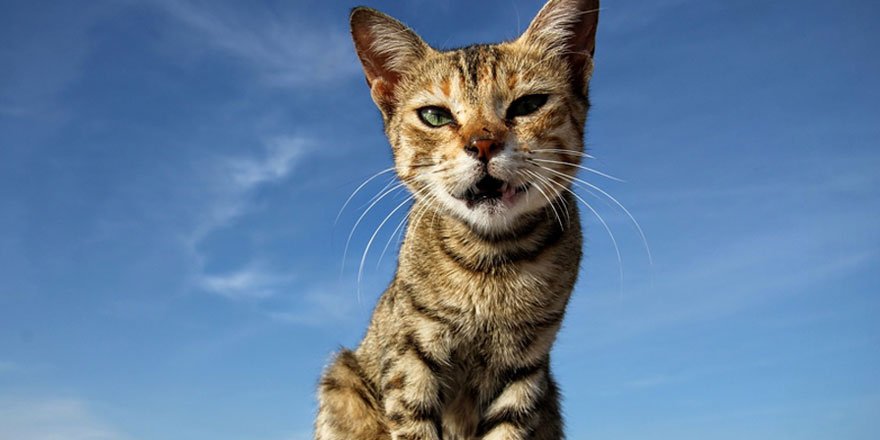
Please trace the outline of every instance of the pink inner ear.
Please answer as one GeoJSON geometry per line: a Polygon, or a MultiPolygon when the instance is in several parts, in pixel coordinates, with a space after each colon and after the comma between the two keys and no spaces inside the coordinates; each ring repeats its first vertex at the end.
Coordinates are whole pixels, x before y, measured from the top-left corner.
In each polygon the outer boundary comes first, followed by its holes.
{"type": "Polygon", "coordinates": [[[382,71],[382,65],[388,61],[381,55],[372,50],[374,46],[374,39],[372,33],[371,21],[366,16],[362,19],[358,16],[356,11],[352,16],[352,37],[354,41],[356,51],[362,63],[367,80],[371,87],[375,79],[383,76],[382,71]]]}
{"type": "Polygon", "coordinates": [[[362,63],[366,78],[374,100],[384,112],[391,109],[394,98],[394,91],[402,75],[394,67],[400,68],[401,61],[422,56],[427,46],[414,32],[398,21],[380,12],[367,8],[356,8],[351,14],[351,29],[356,51],[362,63]]]}
{"type": "MultiPolygon", "coordinates": [[[[585,25],[575,32],[575,35],[571,43],[572,49],[577,52],[586,53],[591,57],[593,57],[595,53],[595,43],[596,27],[597,21],[587,22],[585,25]]],[[[593,12],[590,14],[598,14],[598,12],[593,12]]]]}
{"type": "Polygon", "coordinates": [[[593,55],[595,48],[595,37],[598,20],[599,6],[599,0],[550,0],[535,17],[523,36],[527,40],[549,44],[556,47],[563,47],[568,51],[587,53],[593,55]]]}
{"type": "Polygon", "coordinates": [[[598,20],[599,0],[550,0],[535,18],[521,38],[528,42],[549,47],[561,51],[559,55],[569,63],[574,88],[579,92],[586,92],[586,86],[590,65],[590,60],[595,52],[595,39],[598,20]]]}

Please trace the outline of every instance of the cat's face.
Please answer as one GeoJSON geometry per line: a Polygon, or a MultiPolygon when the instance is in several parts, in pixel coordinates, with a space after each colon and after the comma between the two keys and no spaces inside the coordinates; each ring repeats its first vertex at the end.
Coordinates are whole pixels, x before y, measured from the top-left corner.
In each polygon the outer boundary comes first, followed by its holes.
{"type": "Polygon", "coordinates": [[[567,175],[577,170],[555,162],[579,163],[579,155],[565,155],[565,151],[581,152],[582,148],[582,131],[586,107],[583,96],[574,96],[565,65],[560,61],[512,43],[494,46],[478,46],[456,51],[430,54],[402,80],[397,103],[388,122],[388,129],[394,150],[397,172],[417,197],[440,204],[446,211],[484,230],[503,229],[522,214],[540,209],[559,196],[568,183],[564,176],[554,174],[550,169],[567,175]]]}
{"type": "MultiPolygon", "coordinates": [[[[590,1],[553,0],[542,10],[525,34],[516,41],[494,45],[480,45],[452,51],[437,51],[427,46],[410,30],[394,20],[373,10],[355,9],[352,18],[353,35],[374,97],[385,119],[385,126],[394,154],[397,173],[417,198],[486,232],[502,232],[524,214],[546,208],[547,204],[559,203],[559,195],[567,190],[583,154],[583,128],[588,107],[587,84],[591,70],[595,15],[590,1]]],[[[562,207],[553,206],[555,215],[562,215],[562,207]]]]}

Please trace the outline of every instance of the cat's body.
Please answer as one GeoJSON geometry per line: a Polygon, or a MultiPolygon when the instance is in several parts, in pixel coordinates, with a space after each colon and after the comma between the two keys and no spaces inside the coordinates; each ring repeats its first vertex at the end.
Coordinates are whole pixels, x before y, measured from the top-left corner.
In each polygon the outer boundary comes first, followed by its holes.
{"type": "Polygon", "coordinates": [[[441,439],[559,439],[563,437],[557,387],[550,374],[549,354],[578,273],[582,240],[576,202],[567,188],[583,153],[583,128],[588,106],[587,85],[591,69],[597,1],[551,0],[519,41],[440,52],[431,49],[401,24],[375,11],[358,8],[352,14],[353,35],[375,100],[382,112],[400,178],[414,194],[415,200],[394,280],[378,302],[365,337],[356,350],[340,352],[321,378],[316,440],[441,439]]]}

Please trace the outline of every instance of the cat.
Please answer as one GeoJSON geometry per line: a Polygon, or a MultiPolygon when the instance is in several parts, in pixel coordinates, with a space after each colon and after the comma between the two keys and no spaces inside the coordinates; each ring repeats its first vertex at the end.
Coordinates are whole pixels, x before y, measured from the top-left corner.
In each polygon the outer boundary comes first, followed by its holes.
{"type": "Polygon", "coordinates": [[[584,154],[583,142],[598,17],[598,0],[549,0],[520,37],[508,42],[443,51],[428,46],[414,31],[389,16],[367,7],[354,8],[350,17],[352,37],[374,101],[378,107],[392,148],[396,173],[414,197],[395,277],[378,302],[365,336],[356,350],[342,349],[325,370],[319,384],[316,440],[435,439],[547,440],[564,438],[558,389],[550,371],[550,352],[580,267],[582,236],[578,211],[570,185],[584,154]]]}

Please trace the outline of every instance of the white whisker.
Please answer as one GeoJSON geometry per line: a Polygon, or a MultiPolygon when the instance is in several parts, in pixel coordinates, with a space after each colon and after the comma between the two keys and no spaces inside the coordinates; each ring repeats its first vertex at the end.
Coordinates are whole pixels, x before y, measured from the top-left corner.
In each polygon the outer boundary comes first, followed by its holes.
{"type": "Polygon", "coordinates": [[[360,288],[363,272],[364,264],[370,248],[374,240],[382,228],[393,215],[411,200],[414,199],[415,195],[411,195],[395,207],[382,221],[371,236],[365,248],[360,261],[357,278],[357,292],[358,302],[360,302],[360,288]]]}
{"type": "MultiPolygon", "coordinates": [[[[411,210],[398,224],[390,236],[383,249],[377,262],[376,268],[379,268],[384,257],[391,244],[394,239],[395,235],[397,235],[397,241],[400,242],[403,231],[402,226],[410,220],[414,218],[426,209],[426,205],[421,205],[417,207],[414,207],[415,211],[411,210]]],[[[434,196],[429,194],[426,200],[430,200],[434,198],[434,196]]]]}
{"type": "Polygon", "coordinates": [[[334,221],[334,226],[336,225],[343,212],[347,206],[359,191],[363,189],[368,183],[380,176],[389,172],[394,171],[394,167],[392,167],[381,171],[373,175],[367,179],[357,187],[347,199],[339,211],[334,221]]]}
{"type": "Polygon", "coordinates": [[[390,235],[381,253],[376,265],[377,270],[381,265],[383,258],[395,237],[401,229],[403,225],[410,217],[413,213],[412,210],[408,213],[402,218],[390,235]]]}
{"type": "Polygon", "coordinates": [[[627,215],[639,234],[645,248],[649,260],[649,264],[653,267],[653,257],[645,234],[639,223],[625,206],[607,192],[595,185],[581,179],[548,168],[542,167],[543,168],[554,173],[567,177],[573,181],[584,185],[599,192],[613,202],[617,206],[627,215]]]}
{"type": "Polygon", "coordinates": [[[381,195],[376,198],[359,217],[352,228],[348,236],[344,250],[340,273],[341,275],[344,271],[345,263],[347,257],[347,253],[352,238],[358,226],[370,210],[381,200],[396,189],[404,186],[403,182],[398,184],[389,189],[385,190],[381,195]]]}
{"type": "MultiPolygon", "coordinates": [[[[560,208],[563,209],[566,217],[566,224],[569,225],[571,220],[570,216],[569,207],[566,200],[561,197],[555,197],[560,203],[560,208]]],[[[550,179],[549,178],[540,174],[541,173],[532,172],[531,174],[533,178],[546,182],[550,179]]]]}
{"type": "Polygon", "coordinates": [[[591,159],[595,159],[595,157],[589,154],[582,152],[573,150],[561,149],[536,149],[534,150],[529,150],[533,153],[559,153],[569,155],[573,155],[591,159]]]}
{"type": "Polygon", "coordinates": [[[625,183],[625,181],[621,179],[599,171],[588,167],[577,164],[567,162],[542,159],[533,158],[528,160],[541,162],[546,163],[558,164],[575,167],[607,178],[618,182],[625,183]]]}
{"type": "MultiPolygon", "coordinates": [[[[357,208],[359,210],[363,209],[377,199],[381,193],[390,188],[396,183],[401,183],[397,180],[397,176],[391,176],[381,190],[377,192],[374,196],[357,208]]],[[[401,188],[396,188],[399,189],[401,188]]]]}
{"type": "Polygon", "coordinates": [[[578,194],[566,186],[551,179],[550,181],[559,186],[564,190],[567,191],[577,198],[586,208],[590,210],[599,221],[608,234],[612,242],[618,261],[620,287],[622,290],[624,276],[622,258],[618,244],[610,228],[606,222],[596,210],[578,194]]]}
{"type": "MultiPolygon", "coordinates": [[[[553,212],[556,217],[561,229],[565,229],[562,222],[561,218],[553,202],[549,196],[544,191],[541,186],[541,182],[542,183],[535,173],[528,170],[523,170],[533,176],[537,180],[534,185],[537,190],[544,196],[553,212]]],[[[548,191],[551,189],[547,187],[548,191]]]]}
{"type": "MultiPolygon", "coordinates": [[[[367,256],[373,242],[381,230],[391,217],[406,204],[429,190],[431,186],[426,186],[408,197],[395,207],[383,220],[377,227],[371,236],[362,254],[358,271],[357,281],[358,301],[360,301],[360,287],[363,274],[363,270],[367,256]]],[[[405,221],[407,216],[403,216],[405,221]]],[[[392,234],[392,238],[394,234],[393,231],[392,234]]]]}

